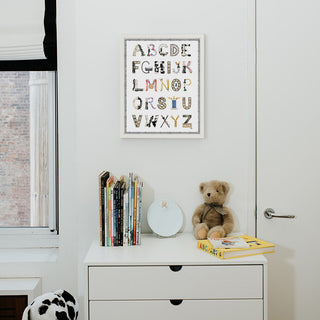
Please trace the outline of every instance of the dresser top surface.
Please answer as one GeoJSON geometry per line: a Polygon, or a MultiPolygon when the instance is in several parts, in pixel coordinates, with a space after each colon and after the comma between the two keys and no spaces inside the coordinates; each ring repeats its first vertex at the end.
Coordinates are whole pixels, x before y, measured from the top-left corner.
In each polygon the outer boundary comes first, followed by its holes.
{"type": "Polygon", "coordinates": [[[175,237],[169,238],[159,238],[153,234],[143,234],[141,240],[141,245],[137,246],[123,247],[103,247],[99,245],[98,241],[93,242],[89,250],[85,259],[85,264],[90,266],[109,265],[197,265],[228,265],[251,264],[266,264],[267,261],[263,254],[247,257],[235,258],[226,260],[215,257],[197,248],[197,242],[191,233],[178,233],[175,237]]]}

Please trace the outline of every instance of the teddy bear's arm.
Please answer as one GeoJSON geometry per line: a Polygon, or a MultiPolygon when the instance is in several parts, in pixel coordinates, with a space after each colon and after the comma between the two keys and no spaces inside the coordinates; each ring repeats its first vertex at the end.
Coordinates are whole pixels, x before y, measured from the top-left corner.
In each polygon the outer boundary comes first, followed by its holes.
{"type": "Polygon", "coordinates": [[[206,204],[201,204],[203,205],[198,206],[194,213],[192,218],[192,222],[193,226],[194,226],[200,223],[201,221],[201,217],[205,209],[206,204]]]}
{"type": "Polygon", "coordinates": [[[223,210],[227,212],[227,213],[223,215],[223,228],[227,234],[231,233],[234,227],[234,221],[233,216],[229,209],[225,207],[223,207],[223,210]]]}

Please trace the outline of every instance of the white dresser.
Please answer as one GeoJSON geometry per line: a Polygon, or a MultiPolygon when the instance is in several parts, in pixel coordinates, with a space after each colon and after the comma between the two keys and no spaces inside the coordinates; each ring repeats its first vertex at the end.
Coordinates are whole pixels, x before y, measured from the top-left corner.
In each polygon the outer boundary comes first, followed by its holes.
{"type": "Polygon", "coordinates": [[[264,256],[260,255],[226,260],[221,260],[197,249],[195,237],[188,233],[182,233],[173,238],[158,238],[153,235],[142,235],[142,246],[124,247],[100,247],[98,243],[93,243],[85,259],[85,319],[92,320],[123,319],[138,320],[150,319],[155,320],[194,320],[200,317],[206,319],[210,317],[221,320],[267,320],[266,308],[267,284],[267,262],[264,256]]]}

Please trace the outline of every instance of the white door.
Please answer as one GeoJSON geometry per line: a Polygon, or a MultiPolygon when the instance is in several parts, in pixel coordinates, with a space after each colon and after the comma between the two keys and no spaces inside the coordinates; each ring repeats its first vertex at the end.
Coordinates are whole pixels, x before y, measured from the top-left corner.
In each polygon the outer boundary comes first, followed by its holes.
{"type": "Polygon", "coordinates": [[[269,320],[307,320],[320,319],[320,166],[320,2],[316,0],[257,0],[257,147],[258,153],[257,182],[257,236],[276,243],[276,253],[268,256],[269,264],[269,320]],[[285,218],[273,218],[269,220],[264,217],[265,208],[273,208],[277,215],[296,215],[295,219],[285,218]]]}

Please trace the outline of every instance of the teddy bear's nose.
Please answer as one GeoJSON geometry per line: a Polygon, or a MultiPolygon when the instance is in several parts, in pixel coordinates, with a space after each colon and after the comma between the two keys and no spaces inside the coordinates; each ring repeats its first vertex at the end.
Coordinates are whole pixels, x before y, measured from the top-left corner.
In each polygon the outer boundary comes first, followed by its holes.
{"type": "Polygon", "coordinates": [[[207,196],[210,197],[211,193],[207,193],[207,196]]]}

